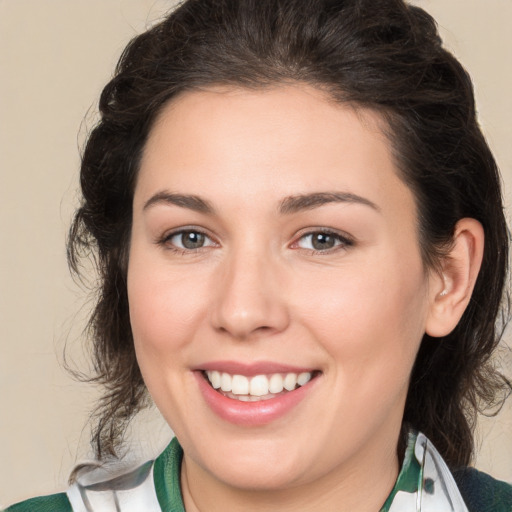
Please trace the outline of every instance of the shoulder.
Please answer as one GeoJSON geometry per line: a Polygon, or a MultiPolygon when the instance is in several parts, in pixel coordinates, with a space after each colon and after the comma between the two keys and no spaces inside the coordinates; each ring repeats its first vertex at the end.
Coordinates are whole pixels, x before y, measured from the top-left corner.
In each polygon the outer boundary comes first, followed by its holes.
{"type": "Polygon", "coordinates": [[[4,510],[4,512],[72,512],[72,507],[65,493],[61,493],[52,495],[34,498],[13,505],[4,510]]]}
{"type": "Polygon", "coordinates": [[[79,473],[77,479],[65,493],[29,499],[9,507],[1,512],[94,512],[134,510],[148,512],[159,512],[163,510],[177,512],[185,512],[179,484],[181,460],[183,452],[175,437],[162,454],[155,460],[149,461],[133,469],[98,466],[79,473]]]}
{"type": "Polygon", "coordinates": [[[128,472],[118,472],[102,467],[88,468],[87,472],[80,474],[74,484],[64,493],[30,499],[14,505],[8,508],[3,512],[56,512],[115,511],[124,510],[129,506],[129,510],[139,510],[147,512],[160,512],[160,508],[153,483],[153,461],[150,461],[128,472]]]}
{"type": "Polygon", "coordinates": [[[512,512],[512,485],[502,481],[495,479],[489,475],[472,468],[463,468],[453,472],[453,476],[470,512],[512,512]]]}
{"type": "Polygon", "coordinates": [[[113,468],[99,467],[78,476],[75,482],[68,490],[67,495],[74,511],[121,511],[126,509],[133,510],[139,510],[147,512],[161,512],[153,481],[153,473],[154,461],[149,461],[144,464],[127,472],[123,471],[120,467],[118,471],[113,468]]]}

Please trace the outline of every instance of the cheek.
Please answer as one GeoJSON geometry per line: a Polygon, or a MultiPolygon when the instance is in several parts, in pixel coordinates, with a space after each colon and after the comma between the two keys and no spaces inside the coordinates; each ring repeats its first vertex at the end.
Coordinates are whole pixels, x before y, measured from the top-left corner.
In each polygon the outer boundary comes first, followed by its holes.
{"type": "Polygon", "coordinates": [[[190,372],[184,371],[189,365],[192,343],[201,333],[206,294],[201,282],[204,276],[188,274],[185,279],[182,272],[172,270],[159,259],[150,256],[152,255],[136,248],[131,251],[128,273],[128,291],[130,318],[137,360],[147,388],[155,403],[172,428],[180,428],[175,418],[187,418],[194,412],[188,406],[190,399],[185,398],[187,390],[194,388],[190,384],[190,372]]]}
{"type": "Polygon", "coordinates": [[[328,279],[303,281],[304,291],[294,293],[294,297],[303,297],[300,315],[309,327],[314,330],[329,354],[340,365],[355,373],[369,375],[370,364],[378,374],[388,371],[397,371],[407,376],[424,333],[427,307],[427,288],[421,260],[416,254],[408,258],[398,254],[393,254],[389,257],[376,256],[373,261],[332,273],[328,279]]]}
{"type": "Polygon", "coordinates": [[[193,335],[204,315],[207,297],[205,289],[205,281],[201,275],[190,275],[175,269],[170,269],[158,261],[153,261],[134,251],[131,255],[128,273],[128,291],[130,318],[138,358],[142,354],[160,357],[176,356],[193,335]]]}

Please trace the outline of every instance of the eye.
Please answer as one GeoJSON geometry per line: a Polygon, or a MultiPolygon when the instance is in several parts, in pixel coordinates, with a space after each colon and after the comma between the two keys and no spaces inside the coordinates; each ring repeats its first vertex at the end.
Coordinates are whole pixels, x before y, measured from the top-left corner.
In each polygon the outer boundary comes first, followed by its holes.
{"type": "Polygon", "coordinates": [[[324,252],[338,248],[341,248],[353,245],[353,241],[337,233],[326,231],[322,231],[318,231],[310,232],[300,237],[296,244],[296,246],[302,249],[310,250],[320,252],[324,252]]]}
{"type": "Polygon", "coordinates": [[[209,237],[200,231],[196,230],[181,230],[181,231],[172,233],[165,238],[164,243],[179,249],[186,250],[195,250],[210,246],[214,246],[215,244],[209,237]]]}

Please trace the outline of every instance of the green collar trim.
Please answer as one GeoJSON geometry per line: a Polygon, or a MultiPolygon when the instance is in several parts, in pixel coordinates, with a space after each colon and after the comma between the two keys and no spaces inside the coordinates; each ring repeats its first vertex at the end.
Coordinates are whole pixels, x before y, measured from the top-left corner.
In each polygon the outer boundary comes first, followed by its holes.
{"type": "Polygon", "coordinates": [[[154,467],[154,482],[158,501],[163,512],[185,512],[180,484],[180,472],[183,455],[183,451],[178,442],[177,438],[173,438],[171,442],[161,455],[156,459],[154,467]]]}
{"type": "MultiPolygon", "coordinates": [[[[395,485],[379,512],[405,512],[434,510],[438,512],[468,512],[451,474],[439,454],[423,434],[411,431],[409,435],[403,463],[395,485]]],[[[156,493],[162,512],[185,512],[180,485],[180,472],[183,455],[183,451],[175,437],[162,454],[156,459],[154,467],[154,480],[156,493]]]]}
{"type": "Polygon", "coordinates": [[[394,487],[389,495],[380,512],[389,512],[389,511],[398,492],[403,491],[412,494],[416,494],[421,484],[421,467],[415,455],[415,447],[417,435],[416,432],[411,431],[408,435],[408,441],[405,453],[404,461],[396,482],[394,487]]]}

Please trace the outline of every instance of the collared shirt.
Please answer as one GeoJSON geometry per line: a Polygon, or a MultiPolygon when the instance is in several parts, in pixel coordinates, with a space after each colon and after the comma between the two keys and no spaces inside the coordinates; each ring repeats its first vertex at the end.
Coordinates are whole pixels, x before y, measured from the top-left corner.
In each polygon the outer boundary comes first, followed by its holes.
{"type": "MultiPolygon", "coordinates": [[[[164,452],[155,460],[146,463],[132,471],[116,476],[106,476],[103,470],[94,470],[83,475],[64,493],[28,500],[8,508],[6,512],[185,512],[180,486],[180,474],[183,451],[177,440],[173,439],[164,452]]],[[[379,512],[469,512],[451,473],[440,455],[430,441],[422,433],[410,432],[401,470],[393,489],[379,512]]],[[[502,482],[498,482],[485,475],[489,481],[492,489],[498,489],[503,492],[504,501],[500,501],[500,511],[512,512],[512,487],[502,482]]],[[[489,511],[499,510],[492,505],[489,511]]]]}

